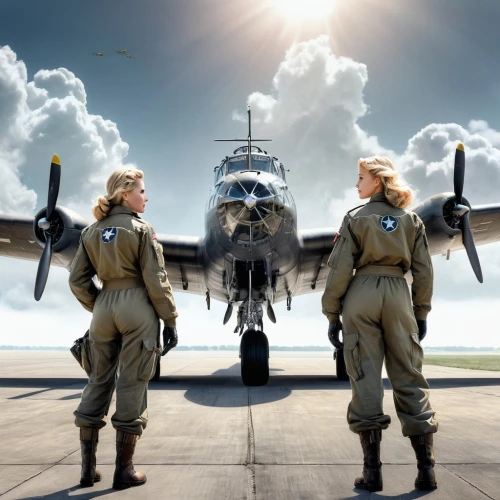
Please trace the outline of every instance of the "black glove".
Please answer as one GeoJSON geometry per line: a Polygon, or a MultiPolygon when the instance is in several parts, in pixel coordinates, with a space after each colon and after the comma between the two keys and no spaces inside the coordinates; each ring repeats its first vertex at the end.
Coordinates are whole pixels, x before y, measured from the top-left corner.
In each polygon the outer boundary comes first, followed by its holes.
{"type": "Polygon", "coordinates": [[[419,341],[421,341],[425,338],[427,331],[427,320],[415,320],[417,321],[418,329],[419,341]]]}
{"type": "Polygon", "coordinates": [[[178,344],[178,338],[177,334],[176,327],[165,326],[163,330],[163,342],[164,346],[161,355],[162,357],[170,351],[173,348],[178,344]]]}
{"type": "Polygon", "coordinates": [[[340,319],[334,321],[329,324],[328,337],[332,345],[337,349],[343,349],[343,343],[339,339],[339,334],[342,329],[342,323],[340,319]]]}

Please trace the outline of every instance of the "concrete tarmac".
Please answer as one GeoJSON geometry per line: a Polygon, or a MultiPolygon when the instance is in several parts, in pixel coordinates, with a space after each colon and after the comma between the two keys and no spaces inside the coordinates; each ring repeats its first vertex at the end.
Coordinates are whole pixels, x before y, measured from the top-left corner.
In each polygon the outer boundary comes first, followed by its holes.
{"type": "Polygon", "coordinates": [[[79,433],[73,422],[73,415],[86,382],[85,374],[68,351],[0,351],[0,395],[2,424],[0,428],[0,494],[3,499],[61,499],[128,498],[180,500],[319,500],[379,498],[398,499],[500,499],[500,372],[477,371],[431,366],[423,366],[431,388],[431,401],[441,428],[435,438],[436,468],[438,489],[432,492],[414,491],[415,459],[409,440],[402,437],[389,384],[386,378],[385,410],[392,418],[392,425],[383,433],[382,451],[384,491],[372,494],[353,489],[353,480],[362,470],[362,454],[358,437],[348,430],[345,415],[350,396],[350,383],[337,381],[331,353],[270,352],[271,379],[267,387],[247,388],[241,384],[238,351],[174,352],[163,358],[161,382],[150,383],[148,395],[149,424],[137,446],[134,461],[137,469],[148,474],[145,486],[116,492],[111,488],[115,455],[115,432],[109,423],[100,433],[97,462],[104,479],[90,488],[79,487],[80,459],[79,433]]]}

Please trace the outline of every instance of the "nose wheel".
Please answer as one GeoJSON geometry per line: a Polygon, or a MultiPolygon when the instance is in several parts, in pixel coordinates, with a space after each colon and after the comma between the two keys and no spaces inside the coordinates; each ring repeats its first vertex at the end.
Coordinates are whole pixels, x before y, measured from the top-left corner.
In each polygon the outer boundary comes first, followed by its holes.
{"type": "Polygon", "coordinates": [[[241,368],[241,375],[244,386],[262,386],[267,384],[269,379],[269,345],[267,337],[262,331],[258,330],[249,329],[243,334],[240,346],[241,368]]]}

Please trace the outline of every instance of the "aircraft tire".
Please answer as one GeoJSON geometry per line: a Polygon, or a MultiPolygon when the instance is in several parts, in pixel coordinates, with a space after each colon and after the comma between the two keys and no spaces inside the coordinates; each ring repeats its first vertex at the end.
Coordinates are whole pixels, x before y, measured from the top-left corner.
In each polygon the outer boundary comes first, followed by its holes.
{"type": "Polygon", "coordinates": [[[161,356],[158,356],[155,372],[152,379],[150,380],[153,382],[159,382],[160,378],[161,368],[161,356]]]}
{"type": "Polygon", "coordinates": [[[269,379],[269,345],[267,337],[261,330],[247,330],[243,335],[241,342],[241,375],[244,386],[262,386],[267,384],[269,379]]]}
{"type": "MultiPolygon", "coordinates": [[[[344,350],[341,349],[337,350],[335,362],[336,362],[336,373],[337,379],[343,381],[347,381],[349,380],[349,376],[346,369],[345,361],[343,351],[344,350]]],[[[334,357],[335,359],[335,355],[334,353],[334,357]]]]}

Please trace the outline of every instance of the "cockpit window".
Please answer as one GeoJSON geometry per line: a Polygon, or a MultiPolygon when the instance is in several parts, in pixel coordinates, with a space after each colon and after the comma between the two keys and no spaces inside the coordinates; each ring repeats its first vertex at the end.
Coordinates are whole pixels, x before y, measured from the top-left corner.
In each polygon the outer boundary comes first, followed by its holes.
{"type": "MultiPolygon", "coordinates": [[[[270,161],[269,157],[261,155],[255,154],[251,154],[251,169],[256,170],[274,173],[270,167],[270,161]]],[[[228,172],[229,174],[238,172],[244,170],[248,170],[247,156],[246,154],[228,159],[228,172]]]]}

